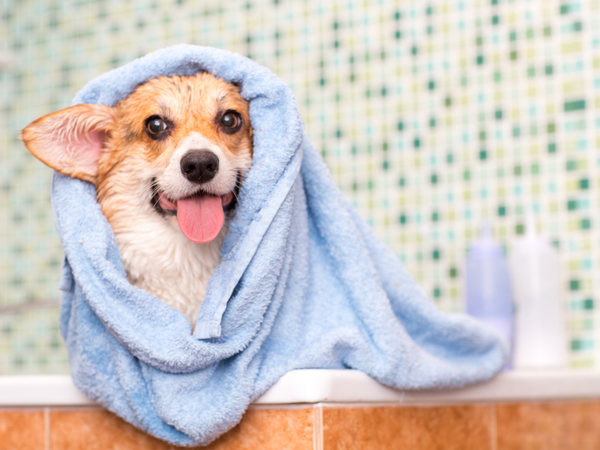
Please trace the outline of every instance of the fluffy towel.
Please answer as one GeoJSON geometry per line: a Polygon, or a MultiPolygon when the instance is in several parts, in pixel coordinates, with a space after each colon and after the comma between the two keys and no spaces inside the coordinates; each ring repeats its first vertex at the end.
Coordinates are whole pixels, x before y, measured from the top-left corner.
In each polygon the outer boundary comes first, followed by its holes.
{"type": "Polygon", "coordinates": [[[254,137],[254,164],[240,192],[239,201],[222,250],[222,261],[210,280],[193,336],[185,316],[165,303],[128,283],[113,232],[96,202],[94,186],[56,173],[52,193],[56,225],[66,253],[62,281],[61,327],[69,354],[74,382],[81,391],[131,423],[157,437],[178,445],[207,444],[238,423],[248,405],[289,370],[304,368],[359,369],[384,384],[401,389],[450,388],[491,378],[506,362],[506,349],[498,337],[469,317],[441,313],[410,276],[396,257],[373,233],[335,186],[320,156],[303,133],[303,125],[290,89],[269,70],[240,55],[210,48],[180,45],[160,50],[92,80],[72,102],[114,105],[133,91],[138,84],[151,77],[207,71],[241,87],[241,95],[249,101],[254,137]]]}

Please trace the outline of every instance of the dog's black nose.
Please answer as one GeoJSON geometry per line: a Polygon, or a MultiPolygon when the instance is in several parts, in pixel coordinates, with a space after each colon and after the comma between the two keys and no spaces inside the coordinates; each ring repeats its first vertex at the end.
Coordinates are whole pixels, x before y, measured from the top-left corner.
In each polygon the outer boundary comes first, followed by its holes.
{"type": "Polygon", "coordinates": [[[182,174],[190,181],[196,183],[205,183],[214,178],[218,171],[219,165],[219,159],[215,154],[207,150],[190,150],[182,157],[180,165],[182,174]]]}

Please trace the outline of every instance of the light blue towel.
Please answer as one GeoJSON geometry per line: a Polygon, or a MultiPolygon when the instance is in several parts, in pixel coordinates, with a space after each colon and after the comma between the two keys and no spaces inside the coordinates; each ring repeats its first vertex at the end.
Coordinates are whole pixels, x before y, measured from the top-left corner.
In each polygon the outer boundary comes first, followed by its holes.
{"type": "Polygon", "coordinates": [[[248,405],[287,372],[298,368],[359,369],[384,384],[402,389],[457,387],[493,377],[506,362],[506,349],[498,337],[467,316],[444,314],[430,301],[390,250],[377,238],[335,186],[321,158],[305,135],[292,92],[271,71],[237,54],[210,48],[181,45],[160,50],[88,82],[72,103],[103,103],[111,106],[132,92],[141,81],[160,75],[191,74],[204,70],[241,87],[241,95],[250,102],[250,114],[254,133],[254,164],[246,179],[222,251],[222,261],[211,278],[193,337],[187,319],[178,311],[128,283],[113,232],[100,210],[93,185],[56,173],[52,193],[55,219],[66,257],[60,288],[64,291],[60,324],[69,353],[74,382],[83,392],[134,425],[162,439],[178,445],[207,444],[239,422],[248,405]]]}

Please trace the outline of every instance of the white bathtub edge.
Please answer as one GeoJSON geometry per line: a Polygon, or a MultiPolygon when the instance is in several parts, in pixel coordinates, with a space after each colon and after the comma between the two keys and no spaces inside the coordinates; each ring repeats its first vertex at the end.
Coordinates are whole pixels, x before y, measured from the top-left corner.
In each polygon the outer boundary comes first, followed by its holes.
{"type": "MultiPolygon", "coordinates": [[[[512,401],[560,400],[571,399],[600,398],[600,371],[582,370],[544,371],[516,371],[503,373],[489,381],[463,388],[451,390],[399,391],[382,385],[362,372],[350,370],[297,370],[286,374],[270,389],[253,403],[257,405],[312,403],[352,403],[431,404],[512,401]]],[[[0,407],[41,406],[92,406],[96,404],[86,397],[77,389],[69,375],[43,375],[39,376],[0,376],[0,407]]]]}

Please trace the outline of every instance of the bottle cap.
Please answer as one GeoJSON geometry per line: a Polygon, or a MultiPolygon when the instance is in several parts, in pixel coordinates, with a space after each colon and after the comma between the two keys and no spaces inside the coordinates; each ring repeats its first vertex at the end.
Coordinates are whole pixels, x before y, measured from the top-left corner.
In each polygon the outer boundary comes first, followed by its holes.
{"type": "Polygon", "coordinates": [[[516,241],[516,251],[519,252],[552,251],[554,250],[552,245],[548,237],[542,234],[538,234],[536,230],[536,223],[534,215],[530,212],[528,212],[525,221],[525,234],[516,241]]]}
{"type": "Polygon", "coordinates": [[[479,236],[470,243],[469,250],[469,254],[473,256],[482,256],[486,255],[491,256],[503,256],[504,253],[501,245],[493,239],[493,235],[491,223],[487,220],[483,220],[479,229],[479,236]]]}

